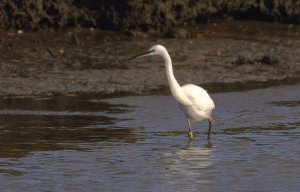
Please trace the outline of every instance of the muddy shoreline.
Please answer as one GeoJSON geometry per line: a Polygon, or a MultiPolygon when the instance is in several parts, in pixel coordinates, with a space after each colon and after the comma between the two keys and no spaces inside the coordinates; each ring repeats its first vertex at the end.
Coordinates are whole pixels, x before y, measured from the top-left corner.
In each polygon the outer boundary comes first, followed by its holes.
{"type": "Polygon", "coordinates": [[[162,44],[167,47],[174,63],[174,73],[180,84],[192,83],[204,86],[210,91],[237,89],[245,87],[259,87],[269,84],[294,83],[300,82],[299,76],[300,68],[300,27],[296,25],[289,25],[276,23],[227,21],[219,23],[191,26],[186,26],[185,30],[193,34],[192,38],[178,39],[161,39],[150,37],[129,37],[119,32],[105,31],[91,28],[87,29],[79,28],[53,32],[48,31],[30,32],[19,31],[15,32],[1,31],[0,49],[1,53],[0,60],[0,96],[28,96],[81,93],[112,94],[118,94],[125,93],[130,94],[169,93],[164,66],[160,58],[155,57],[142,59],[127,63],[127,58],[155,44],[162,44]]]}

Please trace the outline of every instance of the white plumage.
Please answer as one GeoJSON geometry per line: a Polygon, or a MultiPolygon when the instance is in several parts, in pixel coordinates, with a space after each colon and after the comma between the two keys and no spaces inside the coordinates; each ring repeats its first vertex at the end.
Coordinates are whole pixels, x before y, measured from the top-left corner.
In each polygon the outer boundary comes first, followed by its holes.
{"type": "Polygon", "coordinates": [[[184,93],[190,101],[191,103],[190,105],[186,105],[182,107],[187,117],[191,120],[196,121],[200,121],[204,119],[208,119],[211,118],[211,113],[215,106],[213,101],[208,94],[204,89],[198,86],[191,84],[187,84],[183,86],[182,87],[184,93]]]}
{"type": "Polygon", "coordinates": [[[153,45],[149,50],[138,55],[134,57],[130,58],[130,60],[136,58],[149,55],[161,55],[165,63],[166,71],[169,84],[171,92],[176,101],[179,103],[187,118],[189,127],[189,136],[191,140],[193,137],[190,121],[200,121],[207,118],[209,122],[208,139],[210,138],[210,134],[212,119],[211,115],[212,111],[215,107],[214,103],[206,91],[202,88],[196,85],[191,84],[187,84],[183,86],[180,86],[174,76],[172,66],[172,62],[170,57],[165,47],[158,45],[153,45]]]}

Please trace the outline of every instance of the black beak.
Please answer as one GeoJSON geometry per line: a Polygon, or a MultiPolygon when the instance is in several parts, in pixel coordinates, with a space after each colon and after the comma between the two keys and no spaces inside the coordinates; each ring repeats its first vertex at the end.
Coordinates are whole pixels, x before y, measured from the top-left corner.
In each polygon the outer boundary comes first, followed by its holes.
{"type": "Polygon", "coordinates": [[[128,59],[128,60],[132,60],[138,58],[149,54],[153,52],[155,50],[150,50],[143,52],[139,54],[128,59]]]}

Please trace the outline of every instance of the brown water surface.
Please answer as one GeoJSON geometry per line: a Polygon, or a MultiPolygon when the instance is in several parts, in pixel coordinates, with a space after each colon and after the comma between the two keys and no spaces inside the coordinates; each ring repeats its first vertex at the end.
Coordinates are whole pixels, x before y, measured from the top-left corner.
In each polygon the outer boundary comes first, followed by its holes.
{"type": "Polygon", "coordinates": [[[187,136],[187,123],[177,105],[171,96],[165,95],[137,96],[105,98],[95,95],[61,96],[50,97],[2,98],[0,102],[0,191],[299,191],[300,174],[300,85],[289,85],[242,91],[217,93],[211,94],[216,104],[212,137],[209,143],[206,139],[207,122],[193,123],[195,138],[193,142],[189,142],[187,136]]]}

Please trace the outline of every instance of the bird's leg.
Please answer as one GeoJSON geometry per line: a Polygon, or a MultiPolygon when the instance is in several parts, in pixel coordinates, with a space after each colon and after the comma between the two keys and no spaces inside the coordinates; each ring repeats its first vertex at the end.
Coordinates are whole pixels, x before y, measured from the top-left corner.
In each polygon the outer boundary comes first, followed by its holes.
{"type": "Polygon", "coordinates": [[[190,120],[188,118],[188,122],[189,130],[188,134],[190,141],[192,140],[194,136],[193,137],[193,132],[192,132],[190,120]]]}
{"type": "Polygon", "coordinates": [[[189,132],[192,132],[191,128],[191,124],[189,118],[188,120],[189,132]]]}
{"type": "Polygon", "coordinates": [[[209,141],[210,137],[211,127],[212,122],[212,118],[210,118],[208,119],[209,125],[209,126],[207,138],[209,141]]]}

